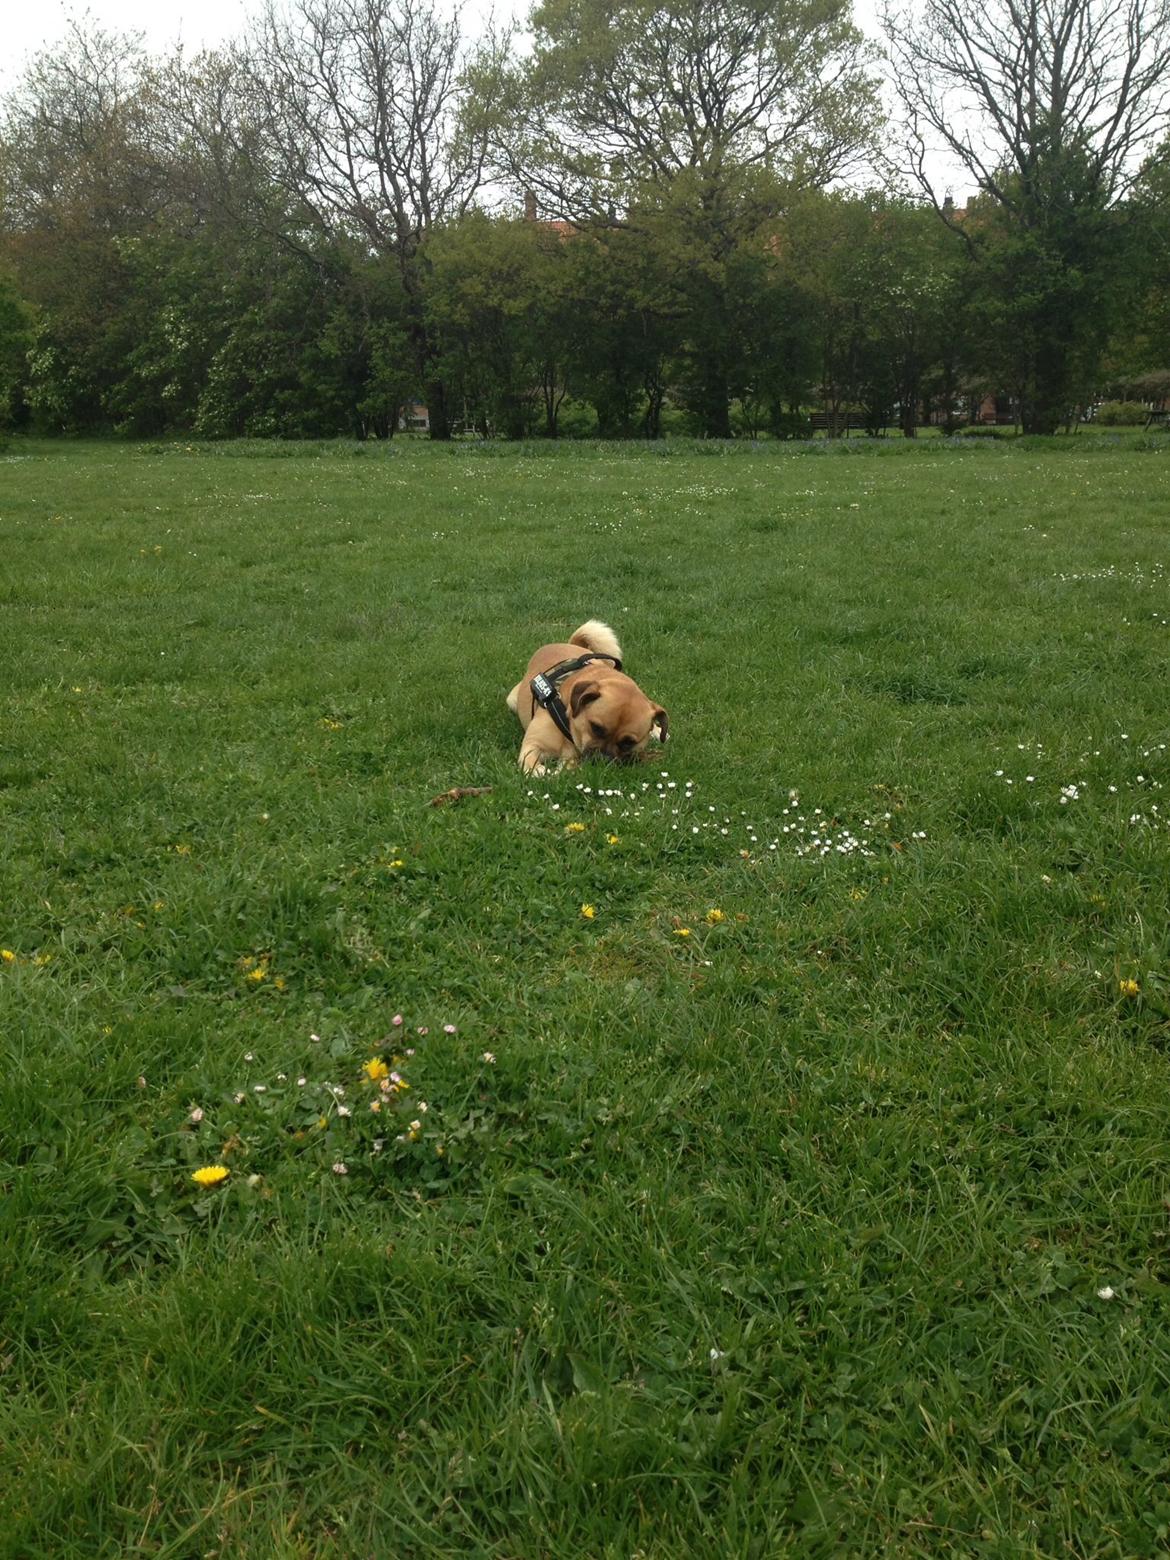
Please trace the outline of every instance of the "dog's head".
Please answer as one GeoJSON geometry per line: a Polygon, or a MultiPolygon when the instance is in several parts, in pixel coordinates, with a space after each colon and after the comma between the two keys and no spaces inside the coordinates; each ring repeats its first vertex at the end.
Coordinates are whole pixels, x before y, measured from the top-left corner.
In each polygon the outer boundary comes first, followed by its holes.
{"type": "Polygon", "coordinates": [[[567,706],[574,743],[583,755],[603,755],[619,761],[631,761],[639,757],[653,736],[665,743],[670,725],[665,709],[651,701],[629,677],[616,671],[597,673],[591,669],[575,678],[568,692],[567,706]]]}

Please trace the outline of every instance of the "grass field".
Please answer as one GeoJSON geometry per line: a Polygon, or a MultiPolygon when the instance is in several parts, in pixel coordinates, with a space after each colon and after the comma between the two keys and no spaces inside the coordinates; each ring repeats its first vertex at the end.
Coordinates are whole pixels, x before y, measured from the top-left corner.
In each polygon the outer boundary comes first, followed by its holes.
{"type": "Polygon", "coordinates": [[[831,449],[35,445],[14,442],[0,461],[0,600],[4,627],[0,911],[0,1555],[322,1557],[1145,1556],[1170,1548],[1170,960],[1169,441],[1164,437],[831,449]],[[514,769],[520,730],[502,702],[533,648],[596,614],[616,626],[633,676],[670,711],[672,742],[648,764],[527,781],[514,769]],[[494,788],[445,807],[427,803],[453,785],[494,788]],[[205,1189],[191,1175],[214,1165],[231,1173],[205,1189]]]}

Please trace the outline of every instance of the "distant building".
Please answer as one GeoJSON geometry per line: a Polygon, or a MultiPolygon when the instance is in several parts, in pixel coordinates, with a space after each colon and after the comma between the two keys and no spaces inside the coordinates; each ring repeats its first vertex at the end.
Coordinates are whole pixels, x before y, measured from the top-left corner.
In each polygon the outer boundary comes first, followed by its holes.
{"type": "Polygon", "coordinates": [[[429,412],[426,405],[417,401],[412,401],[405,404],[401,409],[398,422],[398,431],[429,432],[429,412]]]}

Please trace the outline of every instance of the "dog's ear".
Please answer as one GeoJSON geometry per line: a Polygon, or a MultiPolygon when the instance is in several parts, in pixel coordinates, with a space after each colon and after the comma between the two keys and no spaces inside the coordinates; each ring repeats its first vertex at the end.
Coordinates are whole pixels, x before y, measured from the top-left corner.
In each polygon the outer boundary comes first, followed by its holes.
{"type": "Polygon", "coordinates": [[[659,706],[655,710],[652,722],[652,729],[657,729],[660,741],[665,744],[668,740],[669,730],[669,719],[665,709],[659,706]]]}
{"type": "Polygon", "coordinates": [[[601,697],[601,690],[597,683],[583,682],[574,683],[570,696],[570,705],[571,713],[575,718],[583,707],[593,702],[601,697]]]}

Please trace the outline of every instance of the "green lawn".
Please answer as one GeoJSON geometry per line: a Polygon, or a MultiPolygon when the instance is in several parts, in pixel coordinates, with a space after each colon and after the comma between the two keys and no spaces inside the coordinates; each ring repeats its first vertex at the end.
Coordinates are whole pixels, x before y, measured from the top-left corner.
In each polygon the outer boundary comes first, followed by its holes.
{"type": "Polygon", "coordinates": [[[0,1555],[19,1557],[542,1557],[1155,1556],[1170,1546],[1170,787],[1169,439],[1152,437],[801,448],[12,445],[0,459],[0,607],[4,645],[0,766],[0,1555]],[[672,742],[647,765],[526,781],[514,767],[520,732],[503,699],[533,649],[596,614],[619,630],[631,673],[670,713],[672,742]],[[465,784],[494,790],[441,808],[430,798],[465,784]],[[203,1190],[192,1172],[218,1164],[231,1175],[203,1190]]]}

